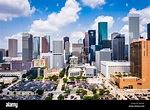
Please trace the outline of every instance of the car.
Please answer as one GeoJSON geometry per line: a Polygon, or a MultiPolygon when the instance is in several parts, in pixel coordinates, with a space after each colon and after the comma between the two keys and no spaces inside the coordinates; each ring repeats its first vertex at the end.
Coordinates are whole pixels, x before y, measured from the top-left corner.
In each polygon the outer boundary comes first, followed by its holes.
{"type": "Polygon", "coordinates": [[[73,97],[75,96],[71,96],[71,99],[75,98],[73,97]]]}

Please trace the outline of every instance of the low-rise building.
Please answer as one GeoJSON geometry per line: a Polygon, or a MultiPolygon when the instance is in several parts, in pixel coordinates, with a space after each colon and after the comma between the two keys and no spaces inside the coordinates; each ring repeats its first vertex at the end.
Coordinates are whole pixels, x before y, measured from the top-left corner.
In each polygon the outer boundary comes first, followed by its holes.
{"type": "Polygon", "coordinates": [[[110,74],[110,80],[114,83],[121,89],[126,89],[124,88],[129,89],[137,89],[138,87],[138,78],[137,77],[129,76],[123,77],[125,76],[119,76],[115,74],[110,74]]]}
{"type": "Polygon", "coordinates": [[[88,78],[92,78],[97,76],[97,68],[94,66],[90,66],[89,64],[85,64],[83,70],[83,76],[84,76],[88,78]]]}
{"type": "Polygon", "coordinates": [[[11,76],[9,77],[14,76],[16,76],[20,79],[22,79],[22,75],[26,73],[26,71],[22,71],[10,70],[0,70],[0,76],[8,76],[6,77],[11,76]]]}
{"type": "Polygon", "coordinates": [[[69,68],[68,73],[69,78],[70,77],[73,76],[77,77],[75,76],[80,76],[81,74],[81,68],[69,68]]]}
{"type": "Polygon", "coordinates": [[[74,56],[73,56],[71,57],[70,58],[70,65],[71,69],[72,67],[76,67],[78,64],[78,57],[74,56]]]}
{"type": "Polygon", "coordinates": [[[36,67],[48,67],[48,58],[43,58],[41,59],[34,59],[33,62],[33,66],[36,67]]]}
{"type": "Polygon", "coordinates": [[[59,76],[60,72],[60,70],[53,68],[49,70],[46,70],[45,75],[44,73],[44,78],[46,78],[56,75],[54,76],[59,76]]]}
{"type": "Polygon", "coordinates": [[[124,61],[101,61],[101,72],[105,77],[109,79],[110,78],[110,74],[112,74],[118,72],[122,72],[129,73],[130,71],[130,62],[124,61]]]}
{"type": "Polygon", "coordinates": [[[35,78],[39,76],[43,76],[44,77],[45,72],[46,74],[47,68],[41,67],[34,67],[32,68],[31,68],[30,72],[30,76],[34,77],[35,78]]]}
{"type": "Polygon", "coordinates": [[[9,84],[13,83],[13,82],[17,81],[17,77],[4,77],[0,78],[0,83],[9,84]]]}

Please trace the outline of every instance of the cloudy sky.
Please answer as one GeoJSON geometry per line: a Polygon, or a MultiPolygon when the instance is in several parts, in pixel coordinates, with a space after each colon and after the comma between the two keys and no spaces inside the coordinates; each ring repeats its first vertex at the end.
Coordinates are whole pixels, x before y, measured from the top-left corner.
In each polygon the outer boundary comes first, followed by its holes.
{"type": "Polygon", "coordinates": [[[63,38],[65,36],[69,36],[72,43],[73,42],[77,42],[81,38],[83,38],[86,31],[90,29],[97,29],[97,22],[104,21],[108,22],[108,26],[109,38],[111,33],[115,32],[119,32],[126,35],[126,44],[128,41],[128,14],[132,13],[133,14],[135,13],[140,15],[140,32],[143,37],[146,37],[146,24],[150,22],[150,0],[0,0],[0,48],[8,49],[8,38],[14,38],[18,39],[18,51],[20,52],[22,47],[21,46],[21,34],[24,32],[29,32],[35,36],[39,36],[50,35],[52,39],[50,40],[63,38]]]}

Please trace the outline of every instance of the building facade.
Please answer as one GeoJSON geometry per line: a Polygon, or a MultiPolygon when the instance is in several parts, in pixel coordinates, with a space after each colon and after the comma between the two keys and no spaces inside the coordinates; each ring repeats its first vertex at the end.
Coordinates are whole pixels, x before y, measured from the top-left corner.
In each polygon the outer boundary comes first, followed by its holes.
{"type": "Polygon", "coordinates": [[[129,73],[130,71],[130,62],[126,62],[126,61],[123,62],[119,61],[121,62],[115,61],[101,61],[101,72],[108,80],[110,78],[110,74],[113,74],[117,72],[122,72],[129,73]]]}
{"type": "Polygon", "coordinates": [[[62,53],[63,55],[64,51],[64,48],[63,45],[64,47],[63,40],[53,40],[53,53],[62,53]]]}
{"type": "Polygon", "coordinates": [[[33,57],[34,59],[38,59],[40,54],[40,37],[34,37],[33,42],[34,40],[33,44],[34,42],[33,47],[33,57]]]}
{"type": "Polygon", "coordinates": [[[88,30],[88,34],[89,42],[88,40],[89,44],[88,42],[89,46],[89,53],[91,50],[91,45],[96,45],[96,30],[88,30]]]}
{"type": "Polygon", "coordinates": [[[112,54],[113,58],[111,59],[116,60],[125,60],[125,38],[124,34],[120,34],[116,36],[113,40],[113,47],[112,54]]]}
{"type": "Polygon", "coordinates": [[[3,53],[0,49],[0,63],[4,62],[3,61],[3,53]]]}
{"type": "Polygon", "coordinates": [[[129,26],[129,47],[128,52],[129,50],[128,54],[129,52],[128,56],[128,60],[130,61],[130,44],[132,41],[137,39],[140,38],[140,30],[139,19],[139,15],[137,14],[130,14],[129,17],[129,21],[128,19],[129,23],[128,22],[129,26]]]}
{"type": "Polygon", "coordinates": [[[98,25],[98,45],[101,45],[103,40],[107,40],[108,36],[108,29],[107,22],[99,22],[98,25]]]}
{"type": "Polygon", "coordinates": [[[18,45],[17,39],[8,39],[8,56],[11,57],[17,57],[18,45]]]}
{"type": "Polygon", "coordinates": [[[46,53],[50,52],[50,35],[45,35],[47,36],[42,37],[42,53],[46,53]]]}
{"type": "Polygon", "coordinates": [[[148,89],[150,88],[150,84],[149,82],[150,76],[149,74],[150,70],[149,66],[150,62],[150,42],[149,40],[140,39],[133,41],[130,45],[130,67],[131,65],[130,69],[132,76],[134,76],[138,78],[137,84],[137,88],[140,89],[148,89]]]}
{"type": "Polygon", "coordinates": [[[147,39],[150,40],[150,23],[148,23],[147,26],[147,39]]]}
{"type": "Polygon", "coordinates": [[[96,56],[95,60],[96,62],[96,66],[99,73],[101,70],[101,61],[111,61],[111,52],[110,48],[106,48],[99,51],[96,51],[96,56]]]}
{"type": "Polygon", "coordinates": [[[3,54],[3,57],[6,57],[6,49],[2,49],[1,47],[0,51],[1,50],[3,54]]]}
{"type": "Polygon", "coordinates": [[[40,59],[34,59],[33,62],[33,66],[36,67],[44,67],[48,68],[48,58],[44,58],[40,59]]]}
{"type": "Polygon", "coordinates": [[[22,60],[27,61],[32,61],[33,57],[33,35],[28,33],[23,33],[22,36],[22,60]]]}

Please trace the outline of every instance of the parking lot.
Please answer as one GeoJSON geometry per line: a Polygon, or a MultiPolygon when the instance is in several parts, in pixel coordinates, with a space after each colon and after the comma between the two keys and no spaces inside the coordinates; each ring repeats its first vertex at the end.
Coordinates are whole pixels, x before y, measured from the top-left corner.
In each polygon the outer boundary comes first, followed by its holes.
{"type": "Polygon", "coordinates": [[[55,82],[53,81],[44,81],[46,82],[38,81],[24,81],[26,82],[22,82],[21,84],[18,84],[14,86],[9,88],[10,91],[30,91],[34,92],[39,89],[45,90],[48,91],[52,91],[54,87],[55,82]]]}
{"type": "Polygon", "coordinates": [[[41,96],[36,95],[30,96],[26,96],[28,95],[24,96],[20,96],[14,95],[16,96],[10,96],[4,95],[0,97],[0,100],[40,100],[41,96]]]}

